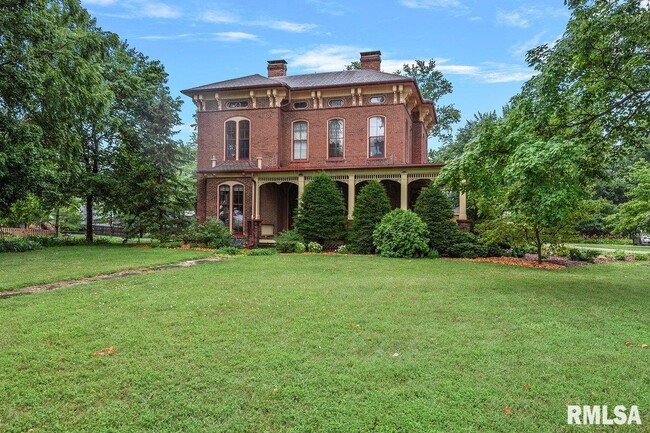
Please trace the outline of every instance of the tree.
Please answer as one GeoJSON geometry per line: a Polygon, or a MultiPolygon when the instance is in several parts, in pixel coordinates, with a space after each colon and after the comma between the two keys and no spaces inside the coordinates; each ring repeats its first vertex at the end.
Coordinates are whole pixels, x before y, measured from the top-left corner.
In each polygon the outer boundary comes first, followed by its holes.
{"type": "Polygon", "coordinates": [[[629,177],[629,181],[633,186],[627,194],[628,201],[620,205],[618,213],[610,217],[610,221],[614,223],[614,232],[632,236],[637,236],[641,233],[650,233],[650,163],[639,162],[632,167],[629,177]]]}
{"type": "Polygon", "coordinates": [[[453,136],[453,125],[460,121],[461,113],[453,104],[448,104],[444,105],[439,103],[440,100],[453,92],[453,86],[451,82],[443,76],[442,72],[437,70],[435,60],[432,59],[427,62],[423,60],[417,60],[412,64],[405,64],[402,71],[397,71],[398,74],[414,78],[418,86],[423,97],[432,101],[436,112],[437,122],[429,132],[429,136],[437,138],[444,144],[449,144],[453,136]]]}
{"type": "Polygon", "coordinates": [[[384,215],[391,211],[391,207],[389,199],[384,186],[379,182],[371,180],[366,185],[362,187],[357,197],[353,214],[352,230],[349,239],[349,246],[353,252],[361,254],[370,254],[374,252],[375,248],[372,236],[374,231],[384,215]]]}
{"type": "Polygon", "coordinates": [[[479,213],[485,221],[476,227],[488,243],[506,240],[513,242],[525,242],[536,247],[539,262],[542,258],[542,247],[544,243],[561,243],[566,234],[574,231],[575,224],[584,211],[584,201],[589,197],[588,190],[590,167],[585,144],[560,135],[543,137],[534,128],[534,121],[529,114],[532,101],[524,94],[512,99],[512,106],[507,108],[505,118],[489,121],[481,125],[478,138],[471,143],[461,157],[449,163],[443,170],[438,180],[439,184],[448,186],[455,190],[470,191],[480,198],[478,202],[479,213]]]}
{"type": "Polygon", "coordinates": [[[579,139],[592,147],[594,152],[604,157],[643,145],[650,133],[650,8],[646,2],[635,0],[565,0],[572,14],[562,37],[553,45],[545,44],[528,52],[527,60],[539,73],[526,85],[531,89],[536,102],[531,117],[537,120],[535,128],[549,134],[562,133],[573,139],[579,139]]]}
{"type": "Polygon", "coordinates": [[[312,180],[306,185],[301,198],[295,221],[295,228],[307,242],[314,241],[322,244],[326,241],[339,239],[343,235],[347,221],[345,206],[341,194],[334,181],[326,174],[321,172],[313,176],[312,180]]]}
{"type": "Polygon", "coordinates": [[[13,203],[31,194],[49,198],[56,189],[60,164],[71,161],[69,151],[75,147],[78,141],[70,122],[76,115],[75,100],[85,93],[74,84],[92,68],[92,64],[85,55],[97,50],[98,36],[88,30],[91,21],[86,11],[80,5],[78,0],[52,0],[48,1],[26,0],[25,1],[3,2],[0,6],[0,26],[2,33],[0,40],[0,182],[0,215],[7,215],[13,203]]]}
{"type": "Polygon", "coordinates": [[[437,185],[431,184],[418,196],[415,206],[415,212],[427,226],[429,247],[435,250],[442,255],[448,255],[449,249],[454,243],[458,237],[459,231],[458,225],[453,219],[454,213],[451,201],[437,185]]]}
{"type": "Polygon", "coordinates": [[[479,112],[474,115],[474,119],[467,120],[465,124],[458,129],[453,139],[449,142],[435,149],[430,149],[428,153],[428,159],[432,162],[448,162],[460,156],[468,144],[477,137],[480,125],[485,122],[491,121],[497,118],[496,111],[486,113],[479,112]]]}

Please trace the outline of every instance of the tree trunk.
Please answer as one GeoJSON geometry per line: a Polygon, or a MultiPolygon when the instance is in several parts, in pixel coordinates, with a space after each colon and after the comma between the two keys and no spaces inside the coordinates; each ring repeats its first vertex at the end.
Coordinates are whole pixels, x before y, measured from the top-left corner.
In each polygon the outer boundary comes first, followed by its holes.
{"type": "Polygon", "coordinates": [[[542,262],[542,243],[540,238],[540,234],[538,229],[535,229],[535,238],[537,250],[537,262],[541,264],[542,262]]]}
{"type": "Polygon", "coordinates": [[[93,197],[90,193],[86,198],[86,243],[93,243],[93,197]]]}
{"type": "Polygon", "coordinates": [[[60,233],[60,209],[58,208],[56,209],[55,218],[55,237],[58,238],[60,233]]]}

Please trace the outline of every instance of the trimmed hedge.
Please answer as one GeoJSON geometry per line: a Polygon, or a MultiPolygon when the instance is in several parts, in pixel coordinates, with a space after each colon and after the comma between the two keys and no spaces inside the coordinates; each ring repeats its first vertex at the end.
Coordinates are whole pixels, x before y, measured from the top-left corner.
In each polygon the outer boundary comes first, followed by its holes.
{"type": "Polygon", "coordinates": [[[426,256],[429,252],[427,227],[417,214],[409,210],[395,209],[383,217],[373,234],[373,238],[378,254],[384,257],[399,258],[409,258],[426,256]]]}
{"type": "Polygon", "coordinates": [[[381,221],[382,217],[391,211],[391,207],[389,199],[384,186],[376,181],[372,180],[362,187],[357,197],[353,213],[352,231],[350,233],[348,246],[350,250],[358,254],[370,254],[375,252],[375,246],[373,242],[373,232],[381,221]]]}

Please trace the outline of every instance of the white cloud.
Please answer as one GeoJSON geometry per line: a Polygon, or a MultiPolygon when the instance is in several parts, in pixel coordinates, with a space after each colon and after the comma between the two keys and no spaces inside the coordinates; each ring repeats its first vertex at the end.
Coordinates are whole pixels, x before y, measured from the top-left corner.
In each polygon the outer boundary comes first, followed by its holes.
{"type": "Polygon", "coordinates": [[[227,42],[234,42],[246,40],[258,40],[256,35],[244,32],[239,32],[235,31],[233,32],[224,32],[214,33],[215,38],[220,41],[227,42]]]}
{"type": "Polygon", "coordinates": [[[266,27],[272,29],[285,31],[289,32],[300,33],[316,28],[316,25],[312,24],[299,23],[284,21],[256,21],[251,24],[256,25],[262,27],[266,27]]]}
{"type": "Polygon", "coordinates": [[[409,8],[420,9],[450,8],[460,8],[464,9],[466,7],[458,0],[401,0],[400,3],[404,6],[409,8]]]}
{"type": "Polygon", "coordinates": [[[109,13],[103,12],[93,12],[97,15],[109,16],[117,18],[127,19],[142,18],[163,18],[168,19],[177,18],[182,15],[181,10],[162,2],[149,0],[125,0],[118,2],[115,0],[83,0],[87,4],[105,7],[114,5],[121,10],[109,13]]]}
{"type": "Polygon", "coordinates": [[[149,35],[140,37],[140,39],[149,40],[176,40],[199,41],[211,41],[216,40],[224,42],[254,41],[258,40],[257,35],[243,32],[235,32],[199,33],[189,33],[173,35],[149,35]]]}
{"type": "MultiPolygon", "coordinates": [[[[289,68],[299,70],[291,73],[342,71],[353,61],[359,61],[359,53],[369,49],[363,47],[339,45],[321,45],[309,50],[300,50],[296,51],[284,49],[275,49],[270,51],[271,54],[280,56],[287,60],[289,68]]],[[[436,60],[436,68],[446,75],[454,75],[468,77],[483,83],[489,83],[522,82],[534,75],[535,71],[525,66],[492,62],[485,62],[475,65],[455,64],[444,58],[436,60]]],[[[383,59],[382,64],[382,71],[393,73],[402,69],[404,64],[410,64],[416,61],[412,59],[383,59]]]]}
{"type": "Polygon", "coordinates": [[[521,57],[525,55],[530,49],[537,47],[542,44],[542,38],[545,32],[540,32],[529,39],[523,42],[517,43],[510,48],[510,52],[513,56],[517,57],[521,57]]]}
{"type": "Polygon", "coordinates": [[[113,4],[117,1],[115,0],[84,0],[83,3],[85,4],[103,6],[108,6],[113,4]]]}
{"type": "Polygon", "coordinates": [[[509,26],[525,28],[529,26],[529,21],[521,13],[517,12],[512,12],[498,11],[496,17],[497,23],[509,26]]]}
{"type": "Polygon", "coordinates": [[[210,10],[202,13],[199,17],[200,20],[206,22],[220,24],[232,24],[245,25],[265,28],[296,33],[302,33],[313,29],[317,27],[315,24],[301,23],[279,20],[272,20],[268,19],[262,20],[255,20],[243,19],[235,15],[228,12],[214,10],[210,10]]]}
{"type": "Polygon", "coordinates": [[[177,9],[173,7],[163,3],[157,2],[141,2],[138,12],[139,15],[144,17],[159,18],[176,18],[180,16],[181,12],[177,9]]]}
{"type": "Polygon", "coordinates": [[[228,12],[211,10],[201,13],[200,20],[212,23],[218,23],[222,24],[237,23],[239,19],[234,15],[228,12]]]}
{"type": "Polygon", "coordinates": [[[559,8],[546,8],[520,7],[512,11],[497,10],[496,21],[499,24],[508,26],[526,28],[530,26],[531,20],[537,20],[546,19],[554,17],[559,17],[568,18],[570,14],[567,9],[559,8]]]}

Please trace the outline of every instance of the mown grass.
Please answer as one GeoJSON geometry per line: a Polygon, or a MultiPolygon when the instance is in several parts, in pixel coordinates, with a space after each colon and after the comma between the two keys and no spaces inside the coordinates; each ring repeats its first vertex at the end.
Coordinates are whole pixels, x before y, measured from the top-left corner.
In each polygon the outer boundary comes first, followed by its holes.
{"type": "Polygon", "coordinates": [[[207,252],[188,250],[163,250],[122,246],[118,245],[100,245],[96,246],[75,246],[55,247],[20,253],[0,253],[0,291],[11,290],[27,286],[88,277],[101,274],[136,268],[172,263],[207,256],[207,252]]]}
{"type": "Polygon", "coordinates": [[[618,263],[577,267],[558,272],[449,260],[404,260],[354,256],[284,255],[267,257],[239,257],[185,269],[174,269],[0,301],[0,372],[0,418],[4,431],[155,432],[512,432],[606,431],[594,427],[566,427],[566,404],[639,405],[644,426],[615,426],[615,432],[645,432],[650,422],[650,351],[639,346],[650,341],[650,263],[618,263]],[[115,354],[96,357],[93,352],[114,345],[115,354]]]}

